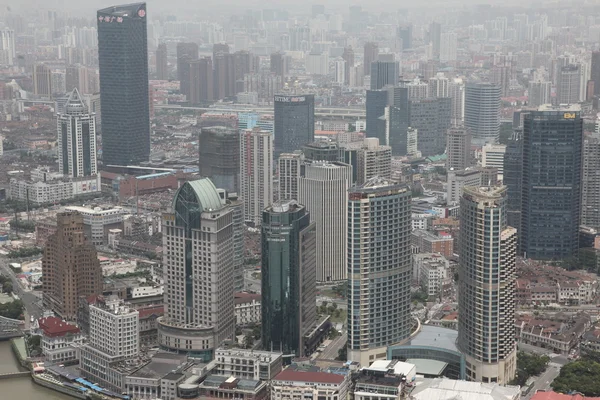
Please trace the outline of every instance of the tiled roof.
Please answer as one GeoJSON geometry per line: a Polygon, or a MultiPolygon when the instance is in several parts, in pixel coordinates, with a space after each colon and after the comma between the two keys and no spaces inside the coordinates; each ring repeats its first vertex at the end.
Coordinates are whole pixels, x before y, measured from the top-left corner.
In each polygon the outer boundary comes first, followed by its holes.
{"type": "Polygon", "coordinates": [[[81,330],[76,326],[68,323],[59,318],[55,317],[45,317],[38,320],[39,327],[43,330],[45,336],[54,337],[64,336],[69,333],[72,334],[78,334],[81,330]]]}

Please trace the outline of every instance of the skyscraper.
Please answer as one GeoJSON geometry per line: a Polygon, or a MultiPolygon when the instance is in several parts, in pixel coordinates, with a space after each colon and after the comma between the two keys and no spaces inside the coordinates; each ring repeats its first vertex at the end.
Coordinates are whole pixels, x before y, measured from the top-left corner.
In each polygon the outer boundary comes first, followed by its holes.
{"type": "Polygon", "coordinates": [[[528,106],[533,107],[538,107],[544,104],[549,104],[551,97],[551,86],[552,86],[550,81],[534,81],[529,83],[528,96],[528,106]]]}
{"type": "Polygon", "coordinates": [[[98,11],[98,48],[102,118],[102,157],[104,165],[130,165],[149,160],[150,148],[150,127],[147,36],[145,2],[126,5],[109,7],[98,11]]]}
{"type": "Polygon", "coordinates": [[[439,60],[440,56],[441,38],[441,25],[437,22],[430,22],[429,29],[429,42],[431,43],[432,49],[433,59],[439,60]]]}
{"type": "Polygon", "coordinates": [[[507,188],[507,200],[506,204],[507,214],[507,224],[516,228],[518,232],[521,226],[522,186],[523,150],[522,130],[515,130],[508,143],[506,149],[504,156],[504,164],[503,183],[507,188]]]}
{"type": "Polygon", "coordinates": [[[204,57],[200,59],[191,61],[187,66],[189,70],[189,87],[187,90],[189,93],[189,100],[191,104],[197,104],[214,101],[214,83],[212,61],[211,57],[204,57]]]}
{"type": "Polygon", "coordinates": [[[400,39],[402,44],[401,49],[402,50],[408,49],[412,48],[412,32],[413,28],[412,24],[407,24],[409,25],[399,26],[397,29],[397,35],[398,39],[400,39]]]}
{"type": "Polygon", "coordinates": [[[499,86],[488,83],[468,83],[466,86],[465,99],[464,122],[465,127],[471,131],[473,144],[481,146],[487,143],[495,143],[499,140],[500,123],[501,89],[499,86]]]}
{"type": "Polygon", "coordinates": [[[165,309],[164,317],[158,319],[158,341],[161,347],[177,352],[191,354],[207,361],[212,359],[214,350],[227,340],[232,339],[235,332],[234,297],[234,252],[233,211],[220,196],[213,183],[208,178],[183,183],[175,195],[172,205],[172,212],[163,215],[163,236],[165,279],[164,301],[165,309]]]}
{"type": "MultiPolygon", "coordinates": [[[[198,59],[199,53],[199,49],[197,43],[191,43],[181,42],[177,44],[177,78],[180,83],[180,93],[185,95],[188,100],[190,97],[190,91],[191,87],[190,82],[190,62],[198,59]]],[[[212,69],[212,61],[211,63],[211,71],[212,69]]]]}
{"type": "Polygon", "coordinates": [[[273,203],[273,136],[270,132],[255,128],[241,131],[240,150],[240,177],[241,189],[240,194],[244,201],[244,212],[246,220],[252,223],[256,226],[260,225],[262,218],[262,211],[273,203]]]}
{"type": "Polygon", "coordinates": [[[50,97],[53,93],[52,76],[52,72],[49,67],[44,64],[35,64],[33,68],[33,74],[34,94],[42,96],[50,97]]]}
{"type": "Polygon", "coordinates": [[[219,126],[202,128],[199,137],[199,174],[203,177],[210,178],[214,185],[218,188],[227,190],[229,192],[239,193],[240,189],[239,179],[240,169],[240,135],[237,129],[235,129],[219,126]]]}
{"type": "Polygon", "coordinates": [[[65,106],[65,112],[57,114],[57,122],[58,138],[57,142],[58,152],[59,172],[66,176],[75,177],[91,176],[97,174],[96,150],[96,139],[95,118],[94,114],[90,113],[80,96],[78,90],[74,88],[69,97],[65,106]]]}
{"type": "Polygon", "coordinates": [[[314,94],[298,96],[280,95],[274,95],[274,116],[275,150],[277,154],[284,153],[290,153],[295,150],[299,150],[303,145],[314,141],[314,94]]]}
{"type": "Polygon", "coordinates": [[[277,52],[270,55],[270,69],[271,73],[281,77],[283,83],[285,81],[285,77],[287,73],[287,69],[286,60],[285,54],[281,52],[277,52]]]}
{"type": "Polygon", "coordinates": [[[159,44],[155,53],[156,71],[156,76],[158,80],[167,80],[169,76],[168,72],[168,68],[167,47],[166,43],[159,44]]]}
{"type": "Polygon", "coordinates": [[[345,63],[344,74],[344,82],[346,85],[350,84],[350,72],[353,67],[355,62],[354,57],[354,53],[353,48],[349,46],[344,48],[344,50],[342,54],[342,59],[343,59],[345,63]]]}
{"type": "Polygon", "coordinates": [[[600,51],[592,51],[591,68],[591,79],[594,83],[594,95],[600,95],[600,51]]]}
{"type": "Polygon", "coordinates": [[[279,156],[277,168],[278,176],[278,193],[280,201],[291,200],[298,200],[299,180],[302,175],[302,171],[304,162],[304,158],[301,151],[297,151],[293,153],[283,153],[279,156]]]}
{"type": "Polygon", "coordinates": [[[446,152],[447,156],[446,165],[446,170],[455,169],[461,170],[471,166],[471,134],[465,127],[457,127],[448,129],[446,137],[446,152]]]}
{"type": "Polygon", "coordinates": [[[582,193],[581,218],[581,224],[596,229],[600,229],[600,135],[597,131],[593,134],[585,137],[583,148],[582,193]]]}
{"type": "Polygon", "coordinates": [[[12,66],[14,64],[16,56],[15,39],[15,33],[13,29],[6,28],[0,31],[0,62],[3,64],[12,66]]]}
{"type": "Polygon", "coordinates": [[[217,44],[215,44],[213,50],[214,54],[213,59],[214,74],[213,72],[214,84],[214,98],[220,100],[235,95],[235,63],[234,56],[227,51],[221,50],[216,50],[217,44]]]}
{"type": "Polygon", "coordinates": [[[348,205],[348,243],[347,250],[348,284],[348,360],[359,362],[362,366],[368,366],[376,359],[385,358],[387,347],[408,338],[411,332],[411,314],[410,284],[412,277],[410,246],[411,218],[411,191],[406,185],[395,185],[384,179],[375,177],[360,185],[350,189],[348,205]]]}
{"type": "Polygon", "coordinates": [[[385,90],[367,90],[366,95],[366,136],[369,137],[377,138],[381,144],[387,144],[388,140],[386,132],[386,119],[385,121],[386,108],[388,105],[388,92],[385,90]]]}
{"type": "Polygon", "coordinates": [[[539,259],[552,259],[570,257],[578,249],[578,238],[581,204],[581,183],[583,132],[583,124],[578,105],[566,107],[542,107],[525,115],[523,138],[523,153],[521,227],[519,233],[520,249],[528,258],[539,259]]]}
{"type": "Polygon", "coordinates": [[[469,380],[484,382],[495,382],[505,385],[515,377],[517,360],[515,321],[516,265],[516,229],[506,225],[506,186],[495,187],[464,187],[460,202],[460,228],[461,232],[459,274],[459,324],[457,345],[466,358],[466,373],[469,380]]]}
{"type": "MultiPolygon", "coordinates": [[[[390,146],[380,145],[378,138],[365,138],[359,146],[356,156],[356,184],[363,184],[372,178],[377,177],[384,179],[391,179],[391,157],[392,151],[390,146]]],[[[351,160],[345,160],[347,164],[351,160]]]]}
{"type": "Polygon", "coordinates": [[[378,44],[373,42],[366,42],[364,46],[363,61],[364,75],[371,75],[371,65],[375,60],[376,62],[379,52],[378,44]]]}
{"type": "Polygon", "coordinates": [[[306,356],[304,339],[316,325],[316,235],[315,222],[311,223],[309,214],[305,207],[293,201],[278,202],[264,210],[262,217],[261,250],[262,260],[261,294],[262,324],[262,345],[264,349],[271,349],[298,356],[306,356]]]}
{"type": "Polygon", "coordinates": [[[577,104],[580,100],[580,89],[581,83],[580,66],[571,64],[561,68],[558,75],[556,92],[557,98],[559,104],[577,104]]]}
{"type": "Polygon", "coordinates": [[[457,59],[457,34],[454,32],[448,32],[441,35],[440,46],[440,60],[442,63],[455,62],[457,59]]]}
{"type": "Polygon", "coordinates": [[[388,85],[394,86],[398,85],[400,71],[398,61],[383,61],[375,61],[371,63],[370,80],[370,86],[371,90],[378,90],[388,85]]]}
{"type": "Polygon", "coordinates": [[[448,97],[440,98],[428,98],[411,100],[409,103],[409,119],[411,127],[418,129],[418,150],[425,156],[436,155],[443,154],[446,148],[446,134],[451,125],[451,112],[452,114],[451,99],[448,97]]]}
{"type": "Polygon", "coordinates": [[[347,164],[336,162],[316,162],[305,165],[304,176],[299,178],[298,201],[306,207],[310,213],[311,221],[316,223],[316,282],[330,282],[341,281],[347,279],[346,260],[346,247],[347,217],[346,213],[348,190],[352,182],[352,167],[347,164]],[[334,236],[331,232],[337,232],[334,236]]]}
{"type": "Polygon", "coordinates": [[[49,236],[42,256],[42,272],[44,277],[42,286],[44,306],[67,320],[76,320],[78,303],[80,297],[101,294],[103,289],[102,270],[99,263],[95,247],[85,238],[83,216],[76,212],[57,213],[57,229],[55,233],[49,236]]]}

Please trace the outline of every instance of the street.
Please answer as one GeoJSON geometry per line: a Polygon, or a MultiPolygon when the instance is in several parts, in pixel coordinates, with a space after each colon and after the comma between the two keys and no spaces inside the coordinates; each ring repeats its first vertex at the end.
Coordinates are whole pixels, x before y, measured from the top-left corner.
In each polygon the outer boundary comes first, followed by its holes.
{"type": "Polygon", "coordinates": [[[555,378],[559,375],[561,366],[559,363],[550,362],[545,372],[538,377],[536,377],[533,386],[526,396],[523,396],[524,399],[528,400],[539,390],[546,390],[550,389],[550,385],[555,378]]]}
{"type": "Polygon", "coordinates": [[[320,359],[334,360],[338,356],[338,352],[342,347],[346,345],[347,339],[347,332],[344,332],[342,335],[333,340],[317,358],[320,359]]]}
{"type": "Polygon", "coordinates": [[[26,310],[25,317],[25,326],[29,328],[29,319],[31,315],[36,319],[40,318],[43,314],[41,303],[42,299],[36,295],[36,293],[32,291],[28,291],[24,290],[16,276],[7,264],[9,264],[8,259],[2,257],[0,260],[0,273],[11,278],[14,293],[22,300],[26,310]]]}

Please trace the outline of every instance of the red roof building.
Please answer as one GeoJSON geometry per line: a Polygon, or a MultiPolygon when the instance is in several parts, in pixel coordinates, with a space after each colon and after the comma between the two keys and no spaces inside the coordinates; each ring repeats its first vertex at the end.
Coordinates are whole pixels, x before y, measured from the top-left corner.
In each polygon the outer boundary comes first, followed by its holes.
{"type": "Polygon", "coordinates": [[[75,335],[80,333],[80,329],[75,325],[70,324],[62,319],[55,317],[45,317],[39,319],[38,322],[39,327],[43,332],[44,336],[51,337],[58,337],[63,336],[67,334],[71,334],[75,335]]]}
{"type": "Polygon", "coordinates": [[[600,400],[600,397],[586,397],[580,394],[574,394],[574,395],[558,393],[553,391],[537,391],[530,400],[600,400]]]}

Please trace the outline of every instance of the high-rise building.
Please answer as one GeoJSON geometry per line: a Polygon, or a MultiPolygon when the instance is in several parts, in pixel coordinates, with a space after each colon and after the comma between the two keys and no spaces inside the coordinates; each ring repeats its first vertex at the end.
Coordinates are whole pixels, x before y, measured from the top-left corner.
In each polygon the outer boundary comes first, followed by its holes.
{"type": "Polygon", "coordinates": [[[164,316],[158,320],[158,341],[161,347],[182,353],[188,353],[205,360],[211,360],[215,349],[234,336],[235,330],[234,297],[234,211],[221,196],[209,178],[185,182],[175,194],[171,212],[163,215],[163,236],[165,280],[164,302],[165,308],[164,316]]]}
{"type": "Polygon", "coordinates": [[[551,101],[551,87],[552,85],[550,81],[533,81],[529,83],[528,96],[528,106],[533,107],[538,107],[544,104],[549,104],[551,101]]]}
{"type": "MultiPolygon", "coordinates": [[[[482,154],[481,165],[484,167],[492,167],[497,168],[498,178],[502,180],[504,168],[504,158],[507,146],[502,144],[487,144],[482,147],[482,154]]],[[[492,186],[483,181],[481,181],[483,185],[492,186]]]]}
{"type": "Polygon", "coordinates": [[[439,98],[430,98],[409,100],[409,119],[411,127],[418,129],[418,150],[425,156],[436,155],[443,154],[446,148],[446,135],[447,131],[451,126],[452,103],[450,97],[443,97],[439,98]]]}
{"type": "Polygon", "coordinates": [[[52,77],[52,72],[50,68],[44,64],[36,64],[33,68],[33,74],[34,94],[47,97],[52,96],[53,92],[52,77]]]}
{"type": "MultiPolygon", "coordinates": [[[[191,87],[190,80],[190,62],[198,59],[199,53],[199,48],[196,43],[186,42],[177,43],[177,78],[180,84],[180,93],[184,94],[189,100],[191,87]]],[[[211,70],[212,68],[212,62],[211,64],[211,70]]]]}
{"type": "MultiPolygon", "coordinates": [[[[391,175],[391,147],[384,145],[380,145],[378,138],[366,138],[359,146],[356,156],[356,182],[359,186],[372,178],[377,177],[384,179],[390,179],[391,175]]],[[[343,160],[347,163],[354,165],[350,160],[343,160]]]]}
{"type": "Polygon", "coordinates": [[[558,104],[577,104],[580,100],[580,89],[581,83],[580,66],[571,64],[561,68],[558,75],[556,92],[558,104]]]}
{"type": "Polygon", "coordinates": [[[302,170],[304,166],[304,158],[301,151],[297,151],[293,153],[283,153],[279,156],[277,169],[278,175],[278,195],[279,201],[294,200],[298,200],[299,180],[302,175],[302,170]]]}
{"type": "MultiPolygon", "coordinates": [[[[386,131],[387,143],[392,149],[392,155],[404,156],[408,154],[409,140],[408,135],[410,124],[410,112],[408,94],[408,89],[405,87],[395,87],[388,92],[393,96],[391,100],[388,98],[389,105],[386,110],[386,131]]],[[[416,130],[411,131],[416,133],[416,130]]]]}
{"type": "Polygon", "coordinates": [[[96,139],[95,118],[94,114],[89,112],[77,89],[73,89],[69,97],[65,106],[65,112],[57,114],[57,123],[58,137],[57,141],[58,153],[59,170],[63,175],[73,177],[91,176],[97,174],[96,150],[96,139]]]}
{"type": "Polygon", "coordinates": [[[270,69],[271,73],[281,77],[282,82],[285,81],[285,77],[287,73],[287,60],[285,54],[281,52],[277,52],[270,55],[270,69]]]}
{"type": "Polygon", "coordinates": [[[448,91],[448,95],[452,100],[452,122],[453,126],[459,126],[464,125],[464,114],[465,92],[465,85],[463,84],[461,79],[455,78],[449,85],[448,91]]]}
{"type": "Polygon", "coordinates": [[[168,80],[169,76],[168,65],[168,58],[167,47],[166,43],[159,44],[155,53],[156,73],[156,78],[159,80],[168,80]]]}
{"type": "Polygon", "coordinates": [[[366,136],[379,139],[379,142],[387,145],[388,141],[386,130],[386,125],[387,125],[385,117],[386,112],[386,108],[388,105],[388,91],[384,90],[367,90],[366,95],[366,136]]]}
{"type": "Polygon", "coordinates": [[[508,142],[504,156],[504,164],[503,183],[507,188],[507,200],[506,204],[507,212],[507,224],[516,228],[519,232],[521,224],[521,209],[522,203],[521,199],[522,191],[522,161],[523,151],[522,130],[515,130],[508,142]]]}
{"type": "Polygon", "coordinates": [[[580,109],[578,104],[566,107],[542,107],[537,111],[532,111],[525,115],[523,137],[522,202],[521,211],[521,228],[519,232],[520,250],[526,257],[536,259],[558,259],[572,256],[578,247],[578,238],[581,204],[581,183],[583,132],[583,120],[580,115],[580,109]]]}
{"type": "Polygon", "coordinates": [[[14,65],[16,57],[15,38],[15,33],[13,29],[6,28],[0,31],[0,63],[4,65],[8,65],[10,66],[14,65]]]}
{"type": "Polygon", "coordinates": [[[477,168],[468,168],[461,170],[448,170],[447,176],[446,193],[447,191],[446,200],[448,205],[458,205],[463,192],[463,188],[471,186],[481,186],[482,182],[482,171],[477,168]]]}
{"type": "Polygon", "coordinates": [[[370,81],[370,86],[371,90],[378,90],[388,85],[394,86],[398,85],[400,70],[398,61],[383,61],[379,60],[371,62],[370,81]]]}
{"type": "Polygon", "coordinates": [[[214,99],[219,100],[235,95],[235,62],[234,55],[224,51],[215,51],[213,47],[213,63],[214,71],[213,75],[214,81],[214,99]]]}
{"type": "Polygon", "coordinates": [[[244,203],[244,212],[246,220],[257,226],[261,225],[262,215],[262,211],[273,203],[273,134],[258,128],[242,130],[240,142],[240,179],[241,189],[240,193],[244,203]]]}
{"type": "Polygon", "coordinates": [[[594,134],[585,137],[583,147],[582,192],[581,219],[581,225],[600,230],[600,136],[596,131],[594,134]]]}
{"type": "Polygon", "coordinates": [[[457,127],[455,128],[451,128],[447,131],[446,140],[446,152],[447,156],[446,165],[446,169],[464,169],[470,166],[472,158],[471,153],[471,135],[468,129],[461,127],[457,127]]]}
{"type": "Polygon", "coordinates": [[[109,7],[98,11],[98,49],[102,118],[102,157],[104,165],[133,165],[149,160],[150,148],[150,126],[146,8],[145,2],[126,5],[109,7]]]}
{"type": "Polygon", "coordinates": [[[461,235],[459,249],[460,258],[459,269],[459,306],[458,347],[466,358],[466,372],[468,380],[484,382],[495,382],[505,385],[515,377],[517,364],[517,353],[515,323],[516,269],[516,252],[517,238],[516,229],[506,225],[506,186],[488,187],[465,187],[460,202],[460,227],[461,235]]]}
{"type": "Polygon", "coordinates": [[[466,85],[465,96],[464,123],[465,127],[471,131],[473,144],[481,146],[487,143],[497,143],[499,138],[500,126],[501,87],[488,83],[469,83],[466,85]]]}
{"type": "Polygon", "coordinates": [[[401,45],[400,50],[404,50],[412,48],[412,35],[413,27],[411,23],[407,25],[397,27],[397,36],[401,41],[401,45]]]}
{"type": "Polygon", "coordinates": [[[457,34],[454,32],[448,32],[441,35],[440,54],[440,61],[444,63],[457,61],[457,34]]]}
{"type": "Polygon", "coordinates": [[[385,179],[376,177],[350,189],[347,212],[348,224],[347,264],[348,270],[348,360],[359,362],[363,366],[369,365],[376,359],[385,358],[387,347],[408,338],[411,332],[411,314],[410,285],[412,278],[410,247],[411,225],[411,191],[406,185],[395,185],[385,179]]]}
{"type": "Polygon", "coordinates": [[[591,66],[591,79],[594,83],[594,95],[600,95],[600,51],[592,51],[591,66]]]}
{"type": "Polygon", "coordinates": [[[326,161],[333,162],[339,160],[339,147],[337,142],[330,141],[324,140],[319,140],[307,144],[302,147],[302,151],[305,160],[309,162],[320,161],[326,161]]]}
{"type": "Polygon", "coordinates": [[[43,296],[43,302],[46,307],[65,319],[70,320],[76,320],[79,297],[86,296],[102,294],[103,286],[102,270],[99,263],[95,247],[85,238],[83,216],[75,212],[65,212],[57,214],[57,229],[55,233],[49,236],[42,256],[42,272],[44,277],[42,286],[43,296]]]}
{"type": "Polygon", "coordinates": [[[366,42],[364,46],[363,61],[364,75],[371,75],[371,64],[377,60],[379,52],[379,48],[377,43],[373,42],[366,42]]]}
{"type": "Polygon", "coordinates": [[[214,185],[218,188],[227,190],[228,192],[239,193],[241,188],[239,183],[240,167],[240,135],[238,130],[221,126],[210,127],[202,128],[199,137],[199,174],[203,177],[210,178],[214,185]]]}
{"type": "Polygon", "coordinates": [[[212,61],[211,57],[203,57],[203,58],[191,61],[187,67],[189,70],[189,88],[187,89],[189,93],[188,101],[192,104],[198,104],[208,102],[212,102],[214,98],[214,83],[212,61]]]}
{"type": "Polygon", "coordinates": [[[251,73],[253,70],[253,54],[248,51],[242,50],[233,53],[234,65],[235,92],[235,93],[244,92],[244,79],[245,75],[251,73]]]}
{"type": "Polygon", "coordinates": [[[303,95],[299,96],[281,95],[274,95],[274,120],[275,142],[275,151],[277,154],[284,153],[290,153],[295,150],[299,150],[303,145],[314,141],[314,95],[303,95]]]}
{"type": "Polygon", "coordinates": [[[353,67],[355,62],[354,57],[354,52],[351,46],[345,47],[343,52],[342,55],[342,59],[343,59],[345,63],[344,76],[344,82],[346,85],[350,84],[350,72],[353,67]]]}
{"type": "Polygon", "coordinates": [[[352,182],[352,165],[336,162],[321,162],[317,161],[306,165],[304,169],[304,176],[299,178],[298,201],[309,210],[312,223],[316,223],[316,280],[320,283],[341,281],[347,279],[346,260],[346,247],[347,217],[346,209],[348,198],[348,190],[352,182]],[[338,232],[333,236],[331,232],[338,232]]]}
{"type": "Polygon", "coordinates": [[[262,257],[261,307],[262,311],[262,348],[271,349],[298,356],[305,356],[305,338],[316,325],[316,232],[315,223],[310,221],[310,216],[305,207],[292,200],[276,203],[264,210],[262,217],[261,251],[262,257]]]}
{"type": "Polygon", "coordinates": [[[441,27],[440,23],[434,21],[430,23],[429,28],[429,41],[432,47],[432,52],[433,58],[437,60],[440,58],[441,42],[441,27]]]}

